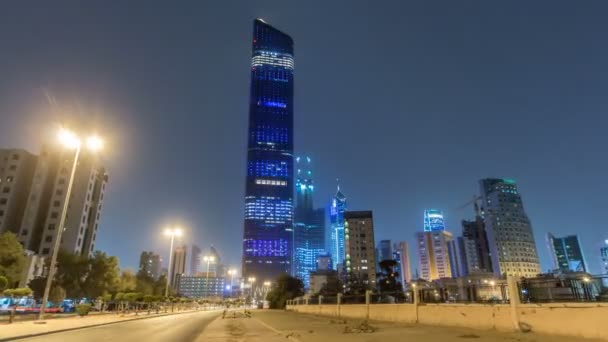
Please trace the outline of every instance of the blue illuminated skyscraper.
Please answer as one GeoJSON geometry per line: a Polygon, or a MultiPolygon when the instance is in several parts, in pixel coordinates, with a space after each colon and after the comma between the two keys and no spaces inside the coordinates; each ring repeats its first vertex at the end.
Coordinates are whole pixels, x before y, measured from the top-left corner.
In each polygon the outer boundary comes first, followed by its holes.
{"type": "Polygon", "coordinates": [[[427,209],[424,213],[424,231],[440,231],[445,230],[445,227],[443,214],[440,210],[432,209],[427,209]]]}
{"type": "Polygon", "coordinates": [[[294,276],[302,280],[307,289],[309,286],[309,272],[317,270],[317,257],[325,253],[325,210],[321,209],[313,210],[313,199],[314,187],[311,166],[311,159],[308,157],[296,157],[296,200],[295,213],[294,236],[294,256],[293,260],[294,270],[294,276]]]}
{"type": "Polygon", "coordinates": [[[334,270],[339,270],[343,265],[345,257],[344,223],[344,213],[347,208],[346,197],[340,190],[339,184],[338,186],[336,194],[332,199],[330,206],[330,239],[331,245],[329,249],[331,252],[334,270]]]}
{"type": "Polygon", "coordinates": [[[247,168],[243,249],[243,265],[242,272],[244,277],[254,276],[260,279],[275,279],[278,275],[291,272],[293,229],[293,190],[295,185],[293,181],[293,72],[294,68],[293,49],[293,40],[289,36],[259,19],[255,19],[253,28],[248,141],[247,168]]]}

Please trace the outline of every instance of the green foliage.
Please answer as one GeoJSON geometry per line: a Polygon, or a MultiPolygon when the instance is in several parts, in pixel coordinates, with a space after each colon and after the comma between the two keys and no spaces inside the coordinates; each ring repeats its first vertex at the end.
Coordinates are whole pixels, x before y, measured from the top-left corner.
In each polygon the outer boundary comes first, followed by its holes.
{"type": "Polygon", "coordinates": [[[49,296],[49,300],[55,304],[57,305],[61,304],[66,297],[66,292],[62,287],[58,286],[53,286],[51,289],[49,296]]]}
{"type": "Polygon", "coordinates": [[[75,297],[77,298],[86,296],[85,290],[86,286],[85,281],[89,273],[89,262],[87,257],[62,251],[59,251],[57,258],[57,270],[55,276],[54,283],[59,286],[65,289],[67,297],[71,298],[75,297]]]}
{"type": "Polygon", "coordinates": [[[120,276],[117,288],[117,291],[126,293],[128,292],[132,292],[136,291],[137,285],[137,280],[135,274],[130,270],[123,270],[120,276]]]}
{"type": "Polygon", "coordinates": [[[22,288],[8,289],[3,291],[3,295],[10,297],[18,297],[31,296],[33,291],[29,288],[25,287],[26,288],[22,288]]]}
{"type": "Polygon", "coordinates": [[[402,285],[398,279],[399,274],[393,270],[399,264],[394,260],[382,260],[379,264],[381,271],[378,275],[377,285],[379,292],[384,293],[392,293],[390,295],[403,296],[403,290],[402,285]]]}
{"type": "Polygon", "coordinates": [[[26,259],[22,245],[19,243],[16,235],[10,232],[6,232],[0,235],[0,276],[6,277],[8,281],[8,287],[13,286],[20,280],[26,263],[26,259]]]}
{"type": "Polygon", "coordinates": [[[96,251],[92,257],[88,261],[89,268],[83,286],[83,292],[89,297],[94,298],[102,295],[107,292],[111,292],[115,290],[119,283],[119,262],[117,258],[113,256],[107,256],[104,252],[96,251]]]}
{"type": "Polygon", "coordinates": [[[342,293],[344,289],[342,283],[338,277],[337,272],[334,272],[334,274],[328,274],[327,278],[327,282],[323,285],[318,294],[325,296],[335,296],[339,293],[342,293]]]}
{"type": "Polygon", "coordinates": [[[303,282],[299,279],[290,276],[285,274],[278,277],[272,288],[268,293],[266,298],[269,302],[270,309],[281,309],[285,308],[286,301],[304,295],[304,286],[303,282]]]}
{"type": "Polygon", "coordinates": [[[44,291],[46,284],[47,278],[45,277],[37,277],[33,279],[28,283],[28,287],[32,289],[34,298],[39,299],[43,297],[44,291]]]}
{"type": "Polygon", "coordinates": [[[8,287],[8,279],[4,276],[0,276],[0,292],[8,287]]]}
{"type": "Polygon", "coordinates": [[[86,316],[91,310],[91,304],[77,304],[75,308],[76,313],[80,316],[86,316]]]}

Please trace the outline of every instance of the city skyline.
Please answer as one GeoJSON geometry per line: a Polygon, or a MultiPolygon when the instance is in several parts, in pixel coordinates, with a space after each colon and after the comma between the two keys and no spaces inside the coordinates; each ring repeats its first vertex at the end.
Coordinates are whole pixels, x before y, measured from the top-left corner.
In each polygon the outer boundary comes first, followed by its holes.
{"type": "MultiPolygon", "coordinates": [[[[104,154],[111,179],[96,247],[120,258],[123,265],[136,269],[140,250],[153,250],[168,258],[161,228],[178,220],[187,230],[183,241],[200,241],[218,246],[226,257],[226,264],[240,265],[240,248],[237,237],[242,228],[234,213],[242,212],[243,182],[247,92],[247,57],[251,19],[260,16],[293,35],[298,44],[298,67],[296,152],[307,150],[319,166],[316,195],[320,204],[335,192],[335,177],[339,177],[349,197],[349,209],[373,209],[376,238],[414,242],[414,232],[421,229],[421,214],[426,207],[444,211],[447,231],[460,232],[460,220],[474,218],[473,208],[457,209],[477,192],[476,181],[488,177],[515,177],[525,198],[526,212],[531,220],[543,271],[550,267],[550,257],[541,242],[548,231],[560,236],[578,233],[592,273],[599,272],[599,249],[608,232],[588,212],[601,212],[606,185],[597,182],[608,166],[594,159],[606,142],[600,129],[606,105],[593,99],[607,85],[599,76],[605,69],[606,48],[590,45],[588,40],[575,39],[587,25],[598,24],[592,12],[583,21],[568,22],[568,34],[549,30],[567,10],[559,5],[549,10],[558,18],[542,18],[542,27],[529,12],[521,13],[521,25],[540,29],[550,52],[543,52],[533,46],[541,38],[505,31],[504,23],[519,15],[509,12],[501,15],[484,6],[475,10],[480,17],[490,17],[459,27],[460,34],[443,31],[456,23],[424,6],[411,8],[414,17],[428,11],[431,23],[385,24],[370,19],[369,34],[347,18],[338,25],[332,24],[331,15],[339,12],[336,5],[329,5],[328,12],[317,17],[320,28],[311,28],[300,14],[313,14],[312,9],[262,6],[257,9],[245,6],[228,19],[226,8],[213,8],[220,18],[191,30],[187,24],[166,32],[167,37],[188,37],[172,43],[190,63],[206,58],[200,66],[187,68],[177,65],[178,60],[157,52],[155,43],[145,42],[122,47],[134,56],[149,52],[153,58],[131,72],[125,67],[131,59],[113,49],[105,50],[104,39],[134,41],[140,34],[122,14],[111,20],[127,30],[94,31],[112,12],[104,10],[79,32],[67,33],[51,24],[36,9],[29,20],[40,20],[53,35],[67,38],[55,48],[53,39],[36,40],[31,46],[21,46],[19,37],[9,42],[9,49],[24,50],[23,57],[3,56],[2,70],[12,89],[3,87],[0,113],[10,113],[0,132],[0,146],[24,148],[38,154],[43,128],[64,118],[47,102],[50,97],[69,112],[91,120],[100,131],[106,127],[110,148],[104,154]],[[354,72],[384,49],[387,41],[373,39],[383,31],[390,36],[413,31],[403,39],[407,42],[371,74],[354,72]],[[190,46],[195,41],[217,39],[214,49],[202,51],[190,46]],[[432,126],[437,134],[430,142],[413,127],[432,126]],[[218,39],[207,35],[204,25],[221,25],[218,39]],[[102,51],[97,58],[79,47],[88,35],[91,51],[102,51]],[[336,136],[337,130],[365,137],[359,141],[336,136]],[[139,237],[137,248],[128,248],[133,243],[112,239],[123,232],[128,242],[139,237]],[[368,165],[352,155],[354,150],[371,159],[368,165]],[[373,91],[375,80],[387,85],[384,92],[373,91]],[[217,141],[225,145],[221,156],[213,151],[217,141]],[[155,87],[152,83],[174,85],[175,91],[155,87]],[[315,75],[334,75],[322,84],[315,75]],[[480,122],[493,123],[491,136],[480,122]],[[480,57],[471,63],[462,59],[463,55],[480,57]],[[118,61],[108,64],[102,60],[114,55],[118,61]],[[352,84],[350,91],[339,90],[341,84],[352,84]],[[440,151],[443,157],[430,156],[428,150],[440,151]],[[327,51],[327,58],[319,62],[319,51],[327,51]],[[219,63],[225,75],[210,69],[219,63]],[[207,92],[200,101],[200,81],[207,92]],[[356,97],[365,99],[355,105],[348,100],[356,97]],[[37,57],[39,45],[49,50],[37,57]],[[230,93],[232,84],[239,84],[237,93],[230,93]],[[573,58],[575,66],[561,70],[573,58]],[[163,61],[170,61],[171,68],[162,69],[163,61]],[[324,94],[332,91],[334,96],[330,102],[324,94]],[[486,32],[497,32],[497,39],[491,38],[486,32]],[[168,166],[180,166],[181,175],[168,166]],[[546,119],[556,124],[546,129],[546,119]],[[166,113],[172,113],[172,122],[167,122],[166,113]],[[391,165],[388,171],[376,165],[391,165]],[[377,120],[367,121],[370,112],[377,120]],[[169,141],[155,141],[160,136],[169,141]],[[341,43],[332,45],[338,36],[341,43]]],[[[385,9],[373,9],[377,15],[403,11],[405,5],[393,4],[385,9]]],[[[161,9],[150,9],[143,17],[150,20],[161,14],[161,9]]],[[[11,21],[2,24],[5,32],[19,32],[11,21]]],[[[44,8],[60,18],[77,14],[44,8]]],[[[456,18],[465,18],[461,8],[453,8],[456,18]]],[[[363,13],[366,6],[354,5],[356,13],[363,13]]]]}

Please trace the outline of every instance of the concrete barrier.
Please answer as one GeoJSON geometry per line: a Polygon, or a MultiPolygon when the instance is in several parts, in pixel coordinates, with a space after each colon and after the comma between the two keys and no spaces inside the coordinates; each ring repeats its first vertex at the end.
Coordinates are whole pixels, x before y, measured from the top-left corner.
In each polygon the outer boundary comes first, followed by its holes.
{"type": "Polygon", "coordinates": [[[515,330],[513,323],[514,319],[526,330],[530,328],[532,332],[576,337],[581,338],[594,338],[608,340],[608,304],[591,303],[569,304],[521,304],[513,306],[506,304],[495,305],[485,304],[377,304],[367,305],[363,304],[327,305],[289,305],[286,309],[298,312],[354,319],[366,319],[406,323],[419,323],[429,325],[465,327],[479,329],[509,331],[515,330]]]}

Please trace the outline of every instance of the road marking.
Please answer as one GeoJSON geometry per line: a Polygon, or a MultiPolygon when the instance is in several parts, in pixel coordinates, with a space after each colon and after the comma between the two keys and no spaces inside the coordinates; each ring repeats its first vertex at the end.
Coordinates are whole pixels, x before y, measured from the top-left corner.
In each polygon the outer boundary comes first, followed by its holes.
{"type": "Polygon", "coordinates": [[[284,336],[288,339],[290,339],[293,341],[297,342],[301,342],[300,340],[291,335],[285,333],[267,324],[260,320],[253,317],[253,319],[265,327],[274,332],[284,336]]]}

